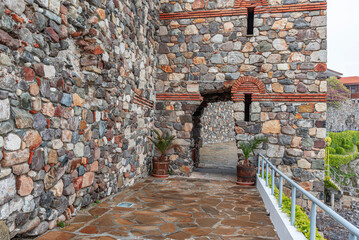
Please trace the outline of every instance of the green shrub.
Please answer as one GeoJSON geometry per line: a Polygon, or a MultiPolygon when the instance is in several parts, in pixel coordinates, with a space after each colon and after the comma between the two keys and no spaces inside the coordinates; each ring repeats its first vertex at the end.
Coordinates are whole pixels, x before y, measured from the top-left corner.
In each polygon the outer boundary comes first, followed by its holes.
{"type": "Polygon", "coordinates": [[[343,165],[345,165],[349,164],[352,160],[356,159],[358,155],[358,153],[354,153],[356,154],[348,155],[342,155],[334,154],[330,155],[330,166],[331,166],[338,169],[343,165]]]}
{"type": "Polygon", "coordinates": [[[340,147],[337,147],[336,149],[336,153],[339,154],[344,154],[345,152],[344,148],[340,147]]]}
{"type": "Polygon", "coordinates": [[[359,146],[359,141],[356,141],[355,145],[359,146]]]}
{"type": "Polygon", "coordinates": [[[329,153],[332,154],[336,154],[336,152],[335,148],[329,147],[329,153]]]}
{"type": "MultiPolygon", "coordinates": [[[[308,216],[304,210],[298,205],[296,205],[295,208],[295,226],[299,232],[303,233],[307,239],[310,239],[310,221],[308,216]]],[[[281,210],[289,216],[291,215],[291,199],[288,197],[283,193],[282,196],[282,205],[281,210]]],[[[279,189],[275,186],[274,185],[275,190],[275,194],[274,194],[278,202],[279,200],[279,189]]],[[[315,239],[318,240],[327,240],[321,236],[316,229],[316,235],[315,239]]],[[[271,175],[268,176],[269,180],[269,188],[271,188],[271,182],[272,184],[271,175]]]]}
{"type": "Polygon", "coordinates": [[[348,144],[344,144],[343,147],[344,149],[351,150],[353,149],[353,143],[350,144],[349,142],[348,144]]]}
{"type": "Polygon", "coordinates": [[[331,188],[337,190],[339,190],[336,184],[333,183],[330,177],[326,176],[324,181],[324,185],[326,189],[331,188]]]}

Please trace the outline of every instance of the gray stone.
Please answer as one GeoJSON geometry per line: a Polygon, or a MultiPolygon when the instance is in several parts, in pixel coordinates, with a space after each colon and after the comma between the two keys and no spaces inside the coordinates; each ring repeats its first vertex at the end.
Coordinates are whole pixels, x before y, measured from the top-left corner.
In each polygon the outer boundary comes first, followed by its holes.
{"type": "Polygon", "coordinates": [[[239,64],[244,62],[244,57],[243,53],[239,52],[230,52],[228,55],[228,63],[231,64],[239,64]]]}
{"type": "Polygon", "coordinates": [[[23,0],[15,0],[17,1],[11,0],[3,0],[5,6],[17,14],[20,15],[25,11],[25,1],[23,0]]]}
{"type": "Polygon", "coordinates": [[[4,121],[9,120],[10,116],[10,104],[9,99],[3,99],[5,100],[0,100],[0,121],[4,121]]]}
{"type": "Polygon", "coordinates": [[[270,158],[282,158],[284,155],[285,147],[283,146],[278,145],[268,144],[267,156],[270,158]]]}
{"type": "Polygon", "coordinates": [[[49,226],[49,223],[46,221],[41,222],[36,228],[35,228],[30,232],[26,233],[26,236],[36,236],[40,235],[44,233],[48,230],[49,226]]]}
{"type": "Polygon", "coordinates": [[[9,177],[2,179],[0,179],[0,187],[1,185],[0,192],[0,205],[1,205],[13,198],[16,193],[16,183],[15,178],[13,174],[12,173],[9,177]]]}

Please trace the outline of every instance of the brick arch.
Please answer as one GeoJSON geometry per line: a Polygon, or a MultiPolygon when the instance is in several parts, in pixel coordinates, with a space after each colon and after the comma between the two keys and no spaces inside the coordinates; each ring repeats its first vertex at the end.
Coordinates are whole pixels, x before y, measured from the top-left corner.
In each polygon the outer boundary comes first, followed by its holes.
{"type": "Polygon", "coordinates": [[[253,7],[268,6],[268,0],[236,0],[235,3],[235,7],[239,7],[244,8],[253,7]]]}
{"type": "Polygon", "coordinates": [[[246,77],[242,77],[237,80],[233,85],[231,90],[232,96],[233,101],[241,101],[244,96],[245,93],[255,94],[255,93],[259,94],[263,94],[266,92],[265,87],[265,86],[262,81],[261,82],[258,78],[250,77],[252,76],[248,76],[246,77]]]}

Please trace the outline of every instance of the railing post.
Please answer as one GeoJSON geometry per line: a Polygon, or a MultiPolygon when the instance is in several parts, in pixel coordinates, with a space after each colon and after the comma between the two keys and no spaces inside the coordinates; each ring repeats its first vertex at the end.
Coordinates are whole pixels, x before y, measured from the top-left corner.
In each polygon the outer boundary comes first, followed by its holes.
{"type": "Polygon", "coordinates": [[[264,163],[265,159],[263,157],[262,159],[262,179],[264,179],[264,163]]]}
{"type": "Polygon", "coordinates": [[[351,233],[349,233],[349,238],[347,239],[352,240],[357,240],[357,237],[351,233]]]}
{"type": "Polygon", "coordinates": [[[316,205],[313,201],[311,205],[310,220],[310,240],[315,240],[316,232],[316,205]]]}
{"type": "Polygon", "coordinates": [[[292,191],[291,206],[291,225],[294,226],[295,222],[295,213],[296,197],[296,189],[293,185],[292,187],[292,191]]]}
{"type": "Polygon", "coordinates": [[[260,165],[261,161],[261,157],[259,154],[258,159],[258,168],[257,173],[259,176],[260,172],[260,165]]]}
{"type": "Polygon", "coordinates": [[[269,184],[269,165],[267,161],[266,163],[266,186],[270,185],[269,184]]]}
{"type": "Polygon", "coordinates": [[[282,204],[283,187],[283,180],[282,176],[280,176],[279,181],[279,208],[281,208],[282,204]]]}
{"type": "Polygon", "coordinates": [[[272,185],[271,187],[272,195],[276,194],[275,193],[274,188],[275,190],[274,185],[275,187],[275,172],[273,167],[271,172],[273,173],[271,173],[272,185]]]}

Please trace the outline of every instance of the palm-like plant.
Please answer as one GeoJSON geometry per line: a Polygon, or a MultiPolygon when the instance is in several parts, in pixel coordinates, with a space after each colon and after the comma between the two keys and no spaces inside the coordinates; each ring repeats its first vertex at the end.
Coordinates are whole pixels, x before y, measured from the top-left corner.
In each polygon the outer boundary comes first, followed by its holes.
{"type": "Polygon", "coordinates": [[[252,152],[254,155],[254,150],[258,148],[261,143],[266,142],[267,142],[268,139],[264,137],[255,137],[255,138],[249,141],[250,142],[245,142],[239,143],[240,146],[242,150],[243,154],[245,158],[244,166],[249,166],[249,160],[248,160],[252,152]]]}
{"type": "Polygon", "coordinates": [[[180,145],[178,144],[173,143],[175,136],[170,136],[167,131],[166,133],[161,135],[158,131],[154,129],[154,133],[158,136],[157,137],[156,139],[149,138],[154,145],[157,150],[160,151],[161,155],[160,160],[164,161],[165,157],[167,151],[171,149],[176,149],[181,152],[182,152],[182,149],[180,145]]]}

